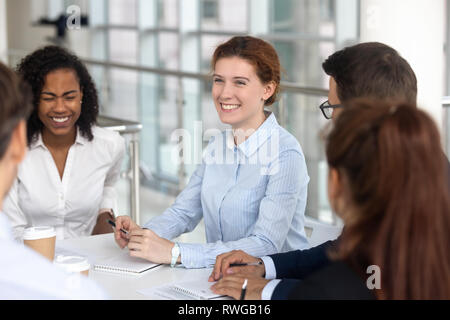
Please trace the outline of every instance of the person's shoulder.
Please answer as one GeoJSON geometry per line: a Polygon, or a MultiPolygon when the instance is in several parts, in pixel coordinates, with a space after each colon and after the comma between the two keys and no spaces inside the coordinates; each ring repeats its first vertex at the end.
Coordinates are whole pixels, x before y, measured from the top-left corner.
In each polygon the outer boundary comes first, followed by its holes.
{"type": "Polygon", "coordinates": [[[116,141],[121,140],[123,139],[119,133],[115,131],[96,126],[92,126],[92,133],[95,139],[105,140],[110,141],[116,141]]]}
{"type": "Polygon", "coordinates": [[[118,132],[108,129],[102,128],[97,126],[93,126],[92,129],[92,133],[94,137],[94,138],[93,142],[97,144],[97,145],[100,144],[109,146],[115,149],[120,148],[124,148],[125,144],[125,140],[124,139],[118,132]]]}
{"type": "Polygon", "coordinates": [[[106,293],[92,281],[78,274],[69,274],[59,269],[37,253],[28,248],[18,244],[13,241],[3,241],[0,245],[2,253],[1,264],[2,262],[2,273],[0,274],[1,294],[2,298],[11,299],[17,298],[20,299],[107,299],[106,293]]]}
{"type": "Polygon", "coordinates": [[[295,152],[303,156],[303,151],[301,146],[297,138],[291,133],[286,129],[278,125],[271,135],[271,143],[275,143],[278,138],[280,153],[288,151],[295,152]]]}
{"type": "Polygon", "coordinates": [[[313,273],[304,279],[297,289],[291,293],[291,298],[302,299],[357,299],[370,300],[375,298],[374,294],[367,287],[364,280],[349,266],[345,262],[339,261],[335,261],[330,264],[313,273]]]}

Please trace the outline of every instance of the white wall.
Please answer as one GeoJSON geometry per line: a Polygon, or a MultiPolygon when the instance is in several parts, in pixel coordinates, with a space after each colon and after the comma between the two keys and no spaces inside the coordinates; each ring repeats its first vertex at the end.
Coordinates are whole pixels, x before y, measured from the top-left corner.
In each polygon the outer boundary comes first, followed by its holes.
{"type": "Polygon", "coordinates": [[[6,0],[0,0],[0,61],[4,63],[6,63],[7,59],[7,34],[6,13],[6,0]]]}
{"type": "Polygon", "coordinates": [[[432,116],[442,133],[443,123],[443,109],[441,103],[444,92],[444,47],[445,25],[445,0],[361,0],[361,13],[360,36],[361,42],[376,41],[384,43],[393,47],[409,62],[416,75],[418,83],[418,105],[432,116]]]}
{"type": "MultiPolygon", "coordinates": [[[[0,3],[6,1],[6,19],[2,19],[0,12],[0,51],[1,49],[1,25],[2,21],[7,21],[7,37],[8,49],[17,50],[26,54],[31,52],[36,49],[45,45],[54,44],[48,39],[56,36],[56,28],[52,26],[40,26],[35,24],[41,17],[46,16],[51,13],[47,1],[43,0],[0,0],[0,3]]],[[[81,57],[89,56],[90,50],[90,35],[87,29],[83,28],[80,30],[67,30],[67,39],[68,47],[81,57]]],[[[83,1],[78,1],[77,4],[80,5],[83,13],[87,10],[83,4],[83,1]]],[[[63,6],[61,10],[66,11],[63,6]]]]}
{"type": "Polygon", "coordinates": [[[45,43],[47,37],[54,36],[55,32],[54,28],[47,26],[43,27],[41,26],[32,26],[32,5],[30,0],[7,0],[7,19],[8,41],[8,45],[9,49],[16,49],[28,52],[33,50],[45,43]]]}

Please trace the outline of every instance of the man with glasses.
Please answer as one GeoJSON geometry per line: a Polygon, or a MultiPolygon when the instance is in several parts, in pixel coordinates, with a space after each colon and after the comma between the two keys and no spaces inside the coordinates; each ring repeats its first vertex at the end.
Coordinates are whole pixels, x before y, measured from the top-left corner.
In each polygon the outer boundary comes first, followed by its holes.
{"type": "Polygon", "coordinates": [[[334,109],[339,108],[343,107],[342,106],[341,104],[330,104],[329,100],[327,100],[323,102],[319,107],[322,112],[322,113],[327,120],[332,119],[333,115],[334,109]]]}
{"type": "Polygon", "coordinates": [[[326,119],[331,119],[336,117],[339,113],[343,103],[355,98],[372,98],[387,101],[396,104],[400,102],[406,102],[415,106],[417,95],[417,81],[414,72],[407,61],[400,56],[396,50],[384,44],[376,42],[368,42],[355,45],[336,52],[327,58],[322,65],[324,72],[330,76],[329,81],[329,87],[328,100],[323,103],[319,107],[326,119]]]}

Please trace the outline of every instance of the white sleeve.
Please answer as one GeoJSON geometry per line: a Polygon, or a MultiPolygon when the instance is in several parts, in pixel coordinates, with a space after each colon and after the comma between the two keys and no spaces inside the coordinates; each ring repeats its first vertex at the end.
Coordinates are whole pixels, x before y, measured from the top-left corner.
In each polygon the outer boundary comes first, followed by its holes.
{"type": "Polygon", "coordinates": [[[120,172],[125,154],[125,141],[123,137],[116,133],[117,137],[112,152],[112,161],[111,166],[107,173],[104,184],[102,200],[99,209],[112,209],[117,213],[117,197],[115,189],[115,185],[120,176],[120,172]]]}
{"type": "Polygon", "coordinates": [[[264,256],[260,258],[264,261],[263,262],[265,267],[265,279],[276,279],[276,269],[273,261],[271,257],[269,256],[264,256]]]}
{"type": "Polygon", "coordinates": [[[281,280],[282,279],[274,279],[267,283],[265,287],[263,289],[261,296],[261,300],[271,300],[272,295],[276,287],[281,280]]]}
{"type": "Polygon", "coordinates": [[[13,229],[13,235],[16,240],[21,239],[23,234],[24,229],[28,226],[28,222],[25,215],[21,209],[19,205],[19,197],[18,193],[19,187],[18,188],[19,180],[16,178],[8,194],[4,200],[3,205],[3,211],[8,218],[13,229]]]}

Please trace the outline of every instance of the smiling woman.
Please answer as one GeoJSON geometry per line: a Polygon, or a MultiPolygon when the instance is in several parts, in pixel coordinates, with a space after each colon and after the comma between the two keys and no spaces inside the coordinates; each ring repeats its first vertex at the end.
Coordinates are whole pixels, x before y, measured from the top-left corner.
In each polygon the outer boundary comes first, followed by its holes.
{"type": "Polygon", "coordinates": [[[212,94],[218,116],[223,123],[230,124],[231,128],[212,137],[205,151],[201,164],[197,167],[185,189],[178,196],[174,204],[163,213],[145,224],[145,228],[141,228],[127,216],[117,217],[115,237],[119,247],[129,246],[130,255],[147,259],[153,262],[170,264],[173,268],[178,262],[187,268],[207,267],[213,264],[217,255],[235,249],[243,249],[257,256],[299,248],[306,248],[308,244],[304,230],[304,216],[309,178],[303,153],[298,141],[277,123],[275,116],[263,108],[275,102],[280,80],[280,66],[278,56],[272,45],[258,38],[245,36],[233,38],[217,47],[211,63],[214,71],[212,94]],[[204,218],[207,244],[175,243],[170,240],[192,230],[204,218]],[[128,235],[124,235],[120,228],[130,231],[128,235]]]}
{"type": "Polygon", "coordinates": [[[40,225],[50,225],[56,227],[58,239],[110,232],[111,228],[107,223],[107,219],[113,219],[113,212],[116,207],[115,183],[118,179],[125,150],[124,141],[117,133],[95,126],[98,113],[97,90],[86,68],[76,56],[62,48],[54,46],[48,46],[34,52],[23,59],[17,68],[20,75],[31,85],[33,94],[33,111],[27,123],[28,147],[28,154],[19,169],[18,176],[5,202],[4,210],[13,224],[16,238],[20,238],[24,227],[40,225]]]}
{"type": "Polygon", "coordinates": [[[47,74],[42,92],[37,114],[39,119],[43,124],[42,135],[42,139],[44,143],[52,152],[59,174],[62,180],[66,157],[64,153],[58,153],[59,146],[63,145],[67,146],[71,146],[75,140],[77,132],[76,129],[76,123],[80,117],[81,109],[82,94],[77,76],[73,69],[58,69],[47,74]],[[62,155],[59,157],[55,156],[58,154],[62,155]]]}
{"type": "Polygon", "coordinates": [[[256,129],[265,121],[264,106],[264,101],[273,95],[276,85],[273,81],[264,84],[258,77],[252,65],[244,59],[237,57],[227,57],[217,61],[213,78],[212,94],[220,120],[224,123],[230,124],[235,131],[239,129],[246,131],[250,129],[256,129]]]}
{"type": "Polygon", "coordinates": [[[42,90],[41,96],[41,100],[38,111],[38,116],[44,125],[43,132],[43,139],[46,140],[60,136],[73,135],[72,141],[76,134],[75,125],[81,113],[81,108],[82,94],[76,73],[71,69],[58,69],[47,74],[45,78],[45,84],[42,90]]]}

